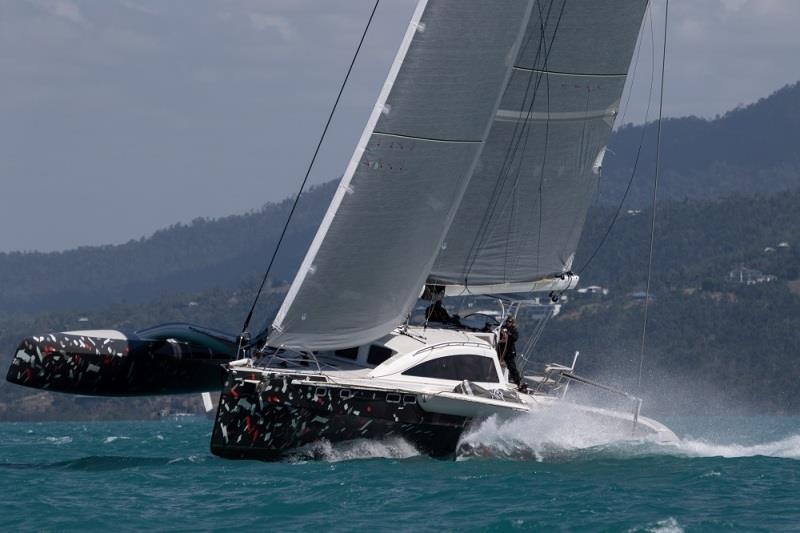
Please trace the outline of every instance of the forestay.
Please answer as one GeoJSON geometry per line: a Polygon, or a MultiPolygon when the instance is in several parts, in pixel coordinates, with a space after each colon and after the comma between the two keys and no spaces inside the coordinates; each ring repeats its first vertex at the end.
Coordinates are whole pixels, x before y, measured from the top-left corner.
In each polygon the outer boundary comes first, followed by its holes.
{"type": "Polygon", "coordinates": [[[446,286],[448,294],[549,290],[554,286],[546,281],[570,271],[585,218],[597,181],[646,6],[646,0],[553,0],[536,2],[513,71],[478,164],[427,282],[446,286]]]}
{"type": "Polygon", "coordinates": [[[460,201],[497,109],[532,10],[533,0],[422,0],[418,5],[376,105],[323,222],[276,317],[267,341],[271,346],[313,350],[344,348],[374,341],[401,323],[417,298],[460,201]]]}

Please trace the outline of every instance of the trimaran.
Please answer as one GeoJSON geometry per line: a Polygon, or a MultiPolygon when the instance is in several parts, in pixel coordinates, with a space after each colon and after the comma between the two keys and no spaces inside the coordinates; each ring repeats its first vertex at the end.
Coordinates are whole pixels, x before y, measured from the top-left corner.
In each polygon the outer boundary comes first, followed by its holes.
{"type": "MultiPolygon", "coordinates": [[[[565,402],[564,393],[572,380],[604,387],[574,374],[574,365],[548,365],[542,375],[525,375],[529,391],[521,392],[509,382],[496,350],[503,315],[514,314],[531,292],[557,295],[576,286],[579,277],[572,272],[574,255],[613,125],[648,0],[420,0],[372,113],[320,227],[271,326],[250,339],[188,324],[167,324],[130,334],[109,330],[51,333],[22,340],[7,376],[10,382],[56,391],[100,395],[135,395],[222,390],[211,439],[212,452],[222,457],[274,459],[323,439],[332,442],[400,436],[432,456],[453,456],[465,428],[492,415],[504,417],[538,413],[565,402]],[[452,296],[505,294],[504,312],[471,329],[459,322],[414,324],[408,318],[419,300],[452,296]]],[[[667,427],[639,415],[640,401],[630,395],[634,408],[629,412],[577,404],[573,407],[606,423],[630,428],[631,434],[669,441],[676,437],[667,427]]]]}

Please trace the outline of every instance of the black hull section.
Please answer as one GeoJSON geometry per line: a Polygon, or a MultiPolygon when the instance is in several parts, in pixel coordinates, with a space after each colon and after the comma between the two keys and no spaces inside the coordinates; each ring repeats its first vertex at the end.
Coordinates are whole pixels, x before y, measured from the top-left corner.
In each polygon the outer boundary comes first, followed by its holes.
{"type": "Polygon", "coordinates": [[[436,457],[450,457],[454,455],[460,437],[470,418],[429,413],[420,408],[414,395],[382,391],[334,387],[327,384],[275,375],[265,381],[259,381],[261,376],[231,372],[221,396],[211,442],[211,452],[223,458],[241,459],[277,460],[304,453],[299,448],[324,440],[335,443],[358,439],[380,440],[391,437],[401,437],[416,447],[420,452],[436,457]]]}
{"type": "Polygon", "coordinates": [[[222,365],[232,359],[230,355],[217,353],[209,347],[173,339],[116,339],[59,333],[25,338],[20,344],[7,374],[8,381],[19,385],[58,392],[105,396],[130,396],[202,392],[221,389],[226,372],[222,365]]]}

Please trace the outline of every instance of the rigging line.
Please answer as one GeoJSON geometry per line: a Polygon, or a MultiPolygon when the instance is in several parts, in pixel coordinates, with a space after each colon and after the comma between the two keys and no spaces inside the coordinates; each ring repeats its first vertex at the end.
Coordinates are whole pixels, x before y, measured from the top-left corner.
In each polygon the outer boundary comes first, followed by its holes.
{"type": "MultiPolygon", "coordinates": [[[[531,70],[529,74],[526,88],[521,101],[519,113],[521,118],[525,111],[526,118],[516,121],[512,135],[512,140],[509,144],[497,179],[503,184],[510,175],[519,146],[528,127],[528,121],[531,117],[531,110],[544,73],[531,70]],[[532,83],[535,78],[536,82],[533,86],[533,93],[531,94],[532,83]],[[529,94],[531,99],[531,104],[527,104],[529,94]]],[[[537,65],[544,50],[544,65],[546,68],[549,51],[546,40],[546,29],[549,24],[553,3],[549,3],[546,18],[542,12],[541,3],[537,1],[537,7],[539,14],[540,37],[538,41],[537,51],[532,64],[537,65]]],[[[528,41],[532,39],[534,33],[530,33],[528,41]]]]}
{"type": "MultiPolygon", "coordinates": [[[[587,146],[591,145],[589,130],[589,119],[585,119],[583,123],[580,139],[580,144],[576,149],[576,156],[577,160],[585,160],[587,153],[587,146]]],[[[559,251],[559,259],[562,265],[562,273],[574,273],[573,268],[575,250],[569,255],[564,258],[565,249],[562,247],[559,251]]],[[[585,215],[582,219],[574,219],[564,234],[568,236],[573,236],[579,239],[580,235],[580,230],[583,226],[585,221],[585,215]]],[[[585,109],[589,110],[592,91],[591,86],[588,86],[586,92],[585,109]]],[[[591,182],[594,178],[590,177],[586,178],[578,175],[581,183],[591,182]]],[[[565,288],[558,292],[559,298],[567,289],[565,288]]],[[[594,162],[591,167],[594,168],[594,162]]]]}
{"type": "MultiPolygon", "coordinates": [[[[478,257],[480,246],[487,240],[491,225],[490,221],[497,211],[501,198],[501,193],[505,188],[510,177],[521,144],[530,130],[529,122],[539,89],[546,70],[550,51],[558,29],[566,0],[564,0],[556,25],[555,31],[551,40],[551,46],[547,47],[546,36],[546,29],[549,25],[550,18],[554,2],[549,3],[546,18],[542,11],[541,3],[537,1],[537,6],[539,14],[539,42],[533,64],[537,65],[544,49],[544,71],[540,72],[530,71],[524,95],[520,105],[520,116],[524,110],[527,116],[521,121],[516,123],[491,196],[490,207],[484,214],[479,231],[471,246],[468,264],[465,274],[465,285],[468,285],[468,276],[478,257]],[[533,83],[530,105],[526,103],[533,83]]],[[[518,167],[522,166],[522,159],[519,160],[518,167]]],[[[529,40],[534,36],[531,32],[529,40]]]]}
{"type": "Polygon", "coordinates": [[[650,294],[654,248],[656,214],[657,192],[661,169],[661,139],[663,116],[664,79],[667,44],[667,39],[669,8],[669,0],[665,0],[664,23],[664,33],[661,68],[659,114],[657,131],[656,154],[656,165],[653,184],[651,230],[648,263],[647,279],[645,295],[639,366],[637,389],[641,390],[641,385],[645,352],[648,315],[648,305],[650,298],[650,294]]]}
{"type": "MultiPolygon", "coordinates": [[[[478,252],[477,247],[483,239],[483,235],[488,228],[488,221],[491,209],[485,212],[479,225],[477,234],[470,247],[464,267],[464,286],[468,287],[468,276],[478,252]]],[[[498,173],[490,198],[495,199],[502,188],[502,175],[506,173],[509,156],[518,140],[518,132],[520,127],[524,127],[524,122],[519,121],[514,124],[514,128],[501,166],[498,173]]],[[[525,109],[532,82],[534,78],[534,72],[530,71],[520,106],[519,112],[521,116],[525,109]]],[[[517,54],[519,59],[524,56],[534,36],[534,32],[528,32],[527,26],[524,31],[528,34],[527,38],[517,54]]],[[[538,64],[545,35],[542,31],[539,36],[537,48],[533,60],[534,65],[538,64]]],[[[539,18],[542,19],[542,9],[540,4],[537,0],[536,5],[539,12],[539,18]]],[[[553,4],[551,3],[548,8],[546,20],[549,20],[553,4]]],[[[490,200],[490,204],[495,200],[490,200]]]]}
{"type": "MultiPolygon", "coordinates": [[[[512,152],[516,154],[516,147],[521,138],[519,130],[525,127],[525,121],[516,121],[513,131],[494,185],[490,198],[490,205],[496,203],[496,199],[503,187],[513,160],[512,152]]],[[[478,253],[478,248],[488,230],[490,214],[494,210],[490,207],[484,214],[478,227],[478,231],[468,252],[464,272],[464,286],[468,287],[468,277],[478,253]]],[[[538,80],[534,92],[534,98],[541,75],[531,70],[528,75],[528,79],[520,105],[519,112],[521,116],[525,110],[534,77],[538,80]]],[[[533,66],[537,65],[539,60],[546,37],[544,30],[539,33],[538,45],[533,60],[533,66]]],[[[534,32],[529,32],[524,44],[520,48],[518,55],[519,59],[524,56],[534,36],[534,32]]],[[[536,6],[539,13],[540,27],[542,27],[543,12],[540,2],[536,0],[536,6]]],[[[547,16],[544,20],[545,28],[550,19],[553,3],[548,5],[547,16]]],[[[523,31],[528,32],[527,28],[523,31]]]]}
{"type": "Polygon", "coordinates": [[[548,306],[544,316],[539,321],[524,347],[521,353],[521,360],[522,362],[520,370],[523,375],[526,367],[530,361],[530,357],[534,349],[538,343],[545,329],[547,323],[554,313],[552,306],[548,306]]]}
{"type": "Polygon", "coordinates": [[[537,193],[538,207],[537,248],[536,257],[536,271],[541,273],[541,243],[543,219],[543,189],[549,144],[550,116],[550,76],[548,72],[546,75],[546,99],[547,117],[545,122],[544,143],[541,168],[540,166],[538,189],[537,193]]]}
{"type": "MultiPolygon", "coordinates": [[[[545,53],[545,70],[542,74],[545,78],[545,94],[546,114],[544,136],[544,143],[538,190],[538,215],[539,221],[537,246],[536,271],[541,272],[540,268],[542,219],[543,215],[543,185],[549,145],[549,135],[551,115],[550,82],[550,71],[546,70],[550,52],[551,52],[560,23],[560,19],[567,2],[564,0],[560,14],[549,49],[545,53]]],[[[524,159],[532,127],[527,121],[533,116],[533,101],[526,117],[526,127],[524,131],[524,139],[520,158],[514,178],[511,195],[515,200],[523,168],[524,159]]],[[[506,238],[506,255],[510,254],[510,239],[506,238]]],[[[509,221],[509,237],[514,215],[512,210],[509,221]]],[[[501,212],[505,211],[504,207],[501,212]]]]}
{"type": "MultiPolygon", "coordinates": [[[[530,117],[532,116],[537,94],[544,75],[540,72],[536,77],[536,81],[530,103],[526,112],[527,116],[522,122],[522,128],[516,123],[507,151],[491,196],[490,207],[485,212],[475,239],[474,239],[467,257],[467,265],[465,265],[465,276],[464,285],[467,286],[469,273],[477,260],[480,245],[484,242],[491,225],[490,220],[497,210],[500,200],[500,194],[511,175],[513,165],[520,146],[530,129],[530,117]]],[[[546,40],[546,32],[552,8],[554,2],[550,2],[546,18],[543,18],[541,7],[538,1],[540,27],[540,39],[537,54],[534,60],[537,64],[544,44],[544,70],[546,71],[550,53],[556,38],[564,12],[567,0],[563,0],[548,48],[546,40]]],[[[526,90],[526,96],[533,80],[533,73],[531,73],[526,90]]],[[[525,99],[522,100],[520,115],[525,107],[525,99]]],[[[522,165],[521,158],[518,165],[522,165]]]]}
{"type": "MultiPolygon", "coordinates": [[[[541,234],[543,210],[543,184],[549,144],[550,114],[551,107],[550,102],[550,72],[547,68],[547,62],[553,46],[567,0],[563,0],[561,9],[550,45],[545,51],[545,68],[541,72],[533,97],[534,99],[543,76],[545,80],[545,90],[546,112],[543,153],[538,191],[539,216],[536,271],[540,272],[541,234]]],[[[524,159],[532,127],[528,122],[533,114],[533,100],[527,113],[523,130],[522,151],[514,176],[513,184],[511,188],[511,197],[515,200],[523,168],[524,159]]],[[[506,238],[506,258],[504,266],[504,279],[507,279],[507,270],[508,256],[510,252],[510,240],[506,238]]],[[[514,218],[513,203],[512,204],[512,211],[509,218],[507,238],[509,236],[514,218]]],[[[500,210],[501,213],[506,212],[508,201],[500,210]]],[[[497,212],[497,204],[492,210],[497,212]]],[[[544,33],[544,27],[540,30],[544,33]]],[[[509,176],[511,171],[509,166],[509,176]]]]}
{"type": "MultiPolygon", "coordinates": [[[[376,0],[344,78],[339,89],[337,96],[326,122],[300,187],[295,197],[294,201],[275,247],[269,263],[258,290],[242,327],[240,338],[243,338],[248,328],[258,301],[272,268],[292,218],[299,202],[300,197],[306,185],[312,169],[341,98],[346,85],[362,46],[379,4],[381,0],[376,0]]],[[[243,348],[241,339],[238,348],[243,348]]]]}
{"type": "MultiPolygon", "coordinates": [[[[637,172],[641,153],[646,135],[648,130],[647,125],[651,107],[654,86],[655,66],[655,49],[653,29],[652,9],[649,14],[651,45],[651,66],[650,85],[648,95],[648,101],[644,118],[644,122],[632,168],[631,174],[627,184],[626,188],[609,225],[600,241],[588,258],[580,268],[574,271],[580,274],[585,271],[605,244],[619,217],[627,199],[637,172]]],[[[631,84],[635,83],[635,65],[634,68],[634,78],[631,84]]],[[[628,95],[628,101],[630,100],[630,96],[631,90],[628,95]]],[[[638,64],[638,50],[636,61],[638,64]]],[[[648,3],[648,8],[653,4],[648,3]]],[[[625,112],[627,112],[627,101],[625,112]]]]}
{"type": "MultiPolygon", "coordinates": [[[[567,0],[563,0],[559,15],[549,49],[545,43],[545,56],[544,61],[545,69],[540,73],[531,103],[528,109],[520,139],[512,157],[516,157],[520,141],[522,145],[522,154],[519,159],[511,191],[512,198],[518,187],[522,171],[525,156],[532,127],[529,121],[533,114],[536,94],[543,78],[545,79],[545,89],[546,113],[544,139],[543,161],[540,169],[539,196],[540,209],[539,214],[541,230],[541,189],[544,170],[546,163],[549,142],[550,110],[550,73],[547,69],[547,64],[556,36],[567,0]]],[[[539,271],[538,245],[537,243],[537,266],[535,270],[539,271]]],[[[509,230],[513,221],[513,212],[508,224],[509,230]]],[[[505,178],[506,181],[510,176],[511,166],[509,166],[508,174],[505,178]]],[[[498,203],[494,205],[493,212],[497,212],[498,203]]],[[[506,246],[507,254],[509,249],[509,243],[507,238],[506,246]]],[[[505,211],[506,207],[501,207],[500,212],[505,211]]],[[[546,28],[541,27],[542,34],[546,28]]]]}
{"type": "MultiPolygon", "coordinates": [[[[625,118],[629,110],[633,86],[635,82],[638,69],[640,55],[643,42],[643,37],[644,31],[641,31],[637,39],[636,52],[633,64],[632,80],[622,112],[620,119],[620,124],[624,124],[625,118]]],[[[651,36],[651,45],[653,40],[652,15],[651,4],[650,0],[647,0],[645,9],[649,17],[649,21],[651,36]]],[[[651,46],[651,57],[654,52],[651,46]]],[[[652,73],[653,66],[651,62],[651,71],[652,73]]]]}

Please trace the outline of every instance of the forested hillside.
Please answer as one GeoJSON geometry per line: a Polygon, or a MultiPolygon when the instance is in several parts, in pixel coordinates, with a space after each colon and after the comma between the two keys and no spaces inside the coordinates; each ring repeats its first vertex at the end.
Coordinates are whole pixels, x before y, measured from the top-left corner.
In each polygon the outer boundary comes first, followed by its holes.
{"type": "MultiPolygon", "coordinates": [[[[675,200],[723,197],[735,193],[769,193],[800,187],[800,83],[783,88],[753,104],[733,110],[712,120],[691,117],[664,120],[662,133],[663,175],[660,190],[660,198],[675,200]]],[[[644,135],[644,142],[637,172],[629,197],[631,207],[649,206],[655,158],[656,126],[652,123],[646,126],[629,126],[620,128],[612,138],[606,158],[600,189],[601,202],[618,204],[629,181],[637,149],[644,135]]]]}
{"type": "Polygon", "coordinates": [[[715,290],[663,290],[654,293],[654,300],[650,302],[642,387],[637,386],[644,300],[631,298],[626,292],[597,298],[573,298],[560,316],[550,321],[535,356],[537,362],[570,362],[572,353],[578,349],[582,353],[578,368],[580,374],[611,383],[641,395],[645,400],[645,411],[669,415],[714,414],[800,414],[800,383],[796,380],[800,372],[800,291],[791,292],[786,280],[752,285],[728,285],[715,290]]]}
{"type": "MultiPolygon", "coordinates": [[[[775,275],[784,280],[797,279],[800,263],[800,188],[780,194],[743,196],[737,195],[721,200],[673,202],[666,203],[658,209],[652,283],[657,290],[699,287],[704,283],[718,286],[731,270],[740,265],[775,275]],[[778,247],[784,241],[790,247],[778,247]]],[[[617,291],[643,290],[646,274],[650,232],[650,210],[629,212],[625,210],[620,216],[613,228],[606,245],[600,249],[586,270],[580,273],[584,283],[599,284],[617,291]]],[[[601,206],[592,210],[584,231],[575,263],[579,269],[595,249],[613,218],[615,208],[601,206]]]]}
{"type": "MultiPolygon", "coordinates": [[[[258,211],[216,219],[197,218],[189,225],[177,224],[144,238],[119,245],[85,247],[57,253],[0,253],[0,312],[36,312],[71,308],[96,309],[117,301],[140,302],[156,297],[163,291],[196,291],[213,286],[233,288],[246,276],[263,271],[291,206],[291,198],[278,203],[268,204],[258,211]]],[[[300,201],[274,270],[274,280],[279,281],[289,278],[297,268],[335,190],[335,182],[329,182],[306,192],[300,201]]]]}

